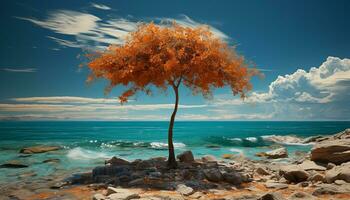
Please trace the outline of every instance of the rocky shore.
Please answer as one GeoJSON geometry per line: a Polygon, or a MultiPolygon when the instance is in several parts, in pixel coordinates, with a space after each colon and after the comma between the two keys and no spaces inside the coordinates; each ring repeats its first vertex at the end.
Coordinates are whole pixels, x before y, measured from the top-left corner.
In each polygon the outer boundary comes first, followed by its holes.
{"type": "MultiPolygon", "coordinates": [[[[294,200],[301,199],[305,200],[322,199],[350,199],[350,128],[340,133],[329,136],[319,136],[305,139],[303,143],[309,143],[314,145],[310,153],[294,159],[285,160],[289,153],[283,147],[257,154],[262,160],[251,160],[240,155],[226,154],[220,159],[210,155],[195,159],[191,151],[186,151],[178,155],[178,169],[167,169],[166,158],[160,157],[144,160],[129,161],[116,157],[107,160],[103,166],[95,167],[92,171],[76,174],[63,179],[52,177],[46,183],[46,189],[43,182],[42,188],[36,189],[34,193],[31,187],[25,184],[22,188],[15,190],[4,187],[0,189],[0,199],[72,199],[119,200],[140,199],[144,200],[181,199],[210,199],[255,200],[294,200]]],[[[41,153],[45,150],[54,152],[55,148],[42,148],[42,151],[37,148],[26,148],[25,153],[41,153]]],[[[21,167],[25,167],[20,163],[4,163],[1,167],[21,167]]]]}

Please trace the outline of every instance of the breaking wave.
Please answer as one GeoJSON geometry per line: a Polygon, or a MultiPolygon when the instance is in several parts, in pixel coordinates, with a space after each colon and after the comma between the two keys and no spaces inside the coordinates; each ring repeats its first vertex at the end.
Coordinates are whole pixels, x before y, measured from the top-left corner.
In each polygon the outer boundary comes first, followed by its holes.
{"type": "Polygon", "coordinates": [[[77,148],[70,149],[67,154],[67,157],[71,159],[78,160],[84,160],[99,159],[103,158],[104,159],[111,157],[105,153],[93,151],[91,150],[87,150],[80,147],[75,147],[77,148]]]}

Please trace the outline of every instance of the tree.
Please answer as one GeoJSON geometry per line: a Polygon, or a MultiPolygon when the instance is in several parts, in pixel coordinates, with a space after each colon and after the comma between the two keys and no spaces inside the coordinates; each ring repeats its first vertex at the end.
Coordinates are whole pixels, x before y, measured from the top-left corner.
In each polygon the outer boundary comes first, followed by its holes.
{"type": "Polygon", "coordinates": [[[114,87],[121,84],[127,88],[119,97],[121,103],[127,102],[128,98],[132,96],[139,91],[151,94],[151,87],[163,90],[167,90],[168,87],[172,88],[175,94],[175,105],[170,120],[168,132],[168,148],[169,152],[168,163],[168,167],[175,168],[177,165],[174,152],[173,139],[173,130],[175,118],[178,109],[179,99],[179,89],[180,85],[185,86],[192,90],[194,94],[200,93],[205,97],[209,97],[212,93],[212,88],[220,88],[225,86],[229,86],[234,95],[239,94],[243,99],[247,91],[251,89],[250,78],[255,74],[254,70],[248,69],[243,57],[236,54],[234,48],[230,47],[223,41],[213,35],[208,27],[204,26],[195,28],[184,27],[174,23],[167,26],[160,26],[153,23],[140,25],[136,31],[130,34],[123,45],[112,45],[106,50],[101,52],[97,52],[87,55],[89,62],[87,64],[91,71],[88,81],[100,78],[108,79],[109,84],[106,88],[107,93],[114,87]]]}

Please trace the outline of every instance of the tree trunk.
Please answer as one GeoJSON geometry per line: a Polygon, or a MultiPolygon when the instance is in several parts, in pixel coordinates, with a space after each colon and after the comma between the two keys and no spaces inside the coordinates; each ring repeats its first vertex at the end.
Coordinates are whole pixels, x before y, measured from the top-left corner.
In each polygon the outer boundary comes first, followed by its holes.
{"type": "Polygon", "coordinates": [[[175,93],[176,98],[175,102],[175,106],[170,120],[168,132],[168,148],[169,152],[168,163],[168,167],[171,168],[176,168],[177,166],[177,165],[175,157],[173,141],[173,129],[175,118],[177,112],[179,99],[178,88],[179,84],[175,85],[172,85],[175,93]]]}

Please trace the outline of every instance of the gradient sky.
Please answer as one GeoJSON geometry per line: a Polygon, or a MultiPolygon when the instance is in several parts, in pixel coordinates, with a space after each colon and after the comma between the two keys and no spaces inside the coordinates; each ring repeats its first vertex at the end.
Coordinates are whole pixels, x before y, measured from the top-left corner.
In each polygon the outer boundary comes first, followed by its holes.
{"type": "Polygon", "coordinates": [[[233,97],[227,88],[216,90],[212,99],[207,100],[199,96],[194,96],[185,88],[181,88],[179,120],[350,120],[350,12],[350,1],[321,1],[219,1],[80,1],[42,1],[24,0],[22,1],[2,1],[0,16],[1,27],[0,36],[0,120],[168,120],[173,107],[174,97],[171,90],[167,94],[159,93],[150,97],[140,93],[130,102],[123,106],[118,104],[116,98],[124,88],[116,88],[106,97],[103,93],[105,82],[99,81],[91,85],[85,84],[88,68],[80,68],[82,49],[95,49],[104,48],[110,42],[119,44],[127,33],[135,29],[137,22],[175,20],[180,24],[188,26],[209,25],[215,34],[233,45],[237,45],[237,51],[258,67],[265,75],[265,79],[253,79],[254,89],[243,103],[238,97],[233,97]]]}

